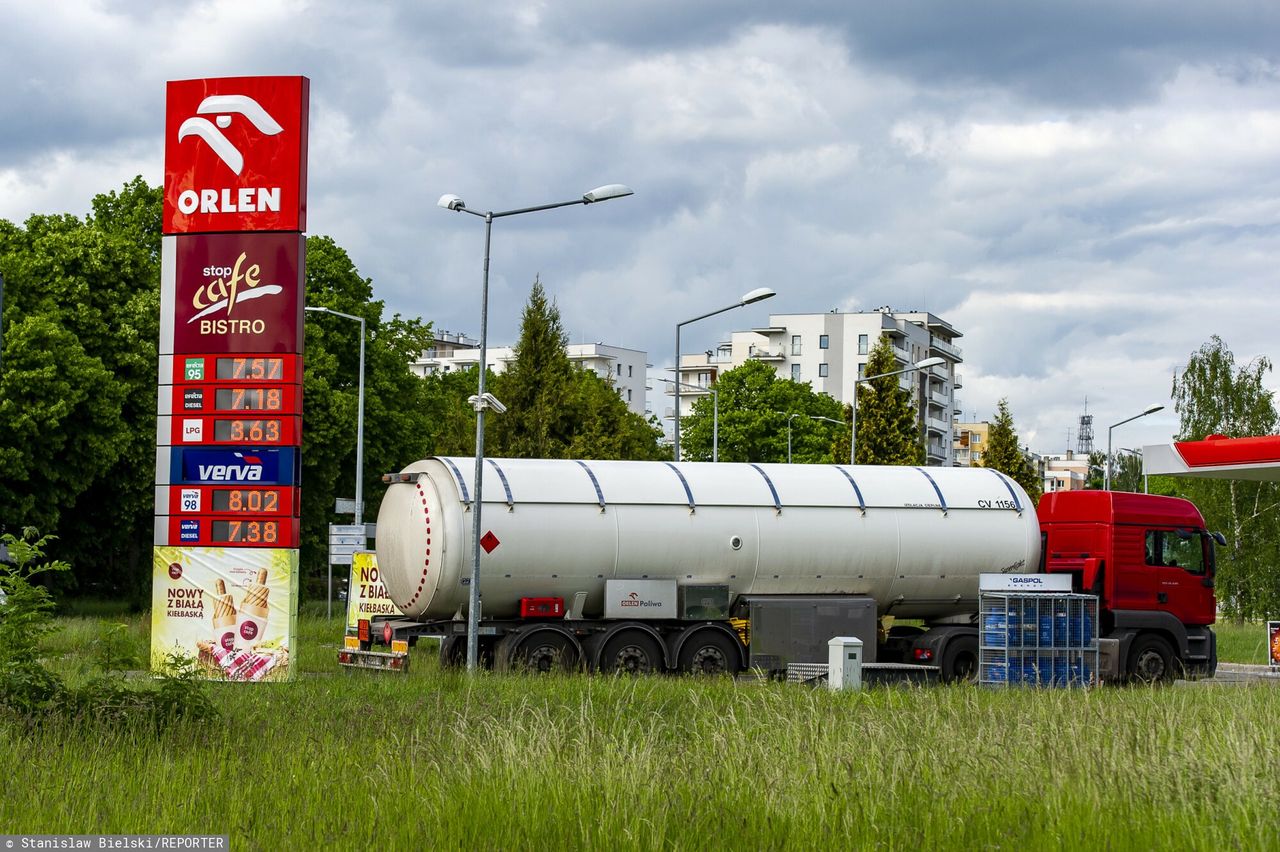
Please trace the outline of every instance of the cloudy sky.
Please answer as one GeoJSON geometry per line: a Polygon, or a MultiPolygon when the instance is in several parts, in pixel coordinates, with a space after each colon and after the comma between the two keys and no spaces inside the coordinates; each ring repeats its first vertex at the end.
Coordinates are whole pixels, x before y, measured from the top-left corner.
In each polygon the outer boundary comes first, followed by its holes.
{"type": "Polygon", "coordinates": [[[425,317],[441,329],[478,334],[483,224],[435,206],[442,193],[460,194],[471,208],[502,210],[573,198],[597,184],[620,182],[635,188],[632,198],[499,221],[494,228],[489,339],[512,343],[530,283],[537,274],[557,300],[571,338],[645,349],[658,375],[673,362],[674,323],[727,304],[759,285],[774,288],[776,299],[685,328],[685,349],[697,352],[776,313],[926,308],[963,331],[963,412],[985,419],[1007,395],[1024,440],[1040,451],[1062,451],[1087,399],[1102,446],[1108,425],[1161,402],[1170,409],[1116,430],[1120,447],[1166,441],[1178,426],[1169,397],[1172,375],[1211,334],[1221,335],[1240,360],[1278,355],[1276,261],[1280,254],[1280,5],[1263,2],[893,2],[506,2],[55,2],[0,1],[0,218],[19,221],[33,212],[86,212],[92,194],[117,187],[135,174],[162,181],[164,81],[209,76],[304,74],[311,82],[309,232],[330,235],[349,251],[390,311],[425,317]]]}

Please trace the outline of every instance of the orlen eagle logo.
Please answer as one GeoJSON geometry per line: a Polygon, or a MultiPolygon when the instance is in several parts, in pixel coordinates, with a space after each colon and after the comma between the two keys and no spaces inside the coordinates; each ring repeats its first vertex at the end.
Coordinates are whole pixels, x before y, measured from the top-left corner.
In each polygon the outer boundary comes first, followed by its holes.
{"type": "Polygon", "coordinates": [[[204,140],[227,166],[238,176],[244,167],[243,155],[220,130],[230,127],[233,113],[243,115],[260,133],[270,136],[283,132],[283,127],[254,99],[245,95],[215,95],[205,98],[197,108],[197,116],[186,119],[179,128],[177,136],[179,142],[190,136],[196,136],[204,140]],[[198,116],[215,114],[215,123],[198,116]]]}
{"type": "Polygon", "coordinates": [[[198,465],[199,479],[217,482],[261,482],[263,475],[263,466],[261,457],[234,452],[234,456],[242,460],[241,464],[226,464],[198,465]]]}

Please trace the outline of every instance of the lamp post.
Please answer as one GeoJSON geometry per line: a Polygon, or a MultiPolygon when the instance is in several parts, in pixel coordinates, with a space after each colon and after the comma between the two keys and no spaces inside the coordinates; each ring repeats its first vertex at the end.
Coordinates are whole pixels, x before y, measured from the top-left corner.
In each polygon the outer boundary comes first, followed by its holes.
{"type": "MultiPolygon", "coordinates": [[[[362,317],[319,306],[303,308],[307,311],[328,314],[359,322],[360,327],[357,430],[354,524],[361,527],[363,523],[363,458],[365,353],[366,320],[362,317]]],[[[328,586],[328,618],[332,618],[332,599],[333,593],[332,566],[330,563],[328,586]]]]}
{"type": "Polygon", "coordinates": [[[944,358],[935,356],[921,360],[910,366],[903,369],[855,379],[853,385],[853,392],[851,402],[851,438],[850,461],[851,465],[855,463],[856,433],[856,412],[858,384],[872,381],[881,378],[899,375],[923,369],[927,369],[946,363],[944,358]]]}
{"type": "Polygon", "coordinates": [[[1110,490],[1112,462],[1112,431],[1119,426],[1148,415],[1159,411],[1163,409],[1164,405],[1152,405],[1140,413],[1113,424],[1108,429],[1108,437],[1107,454],[1104,478],[1104,490],[1110,490]]]}
{"type": "Polygon", "coordinates": [[[679,382],[669,379],[654,377],[658,381],[695,390],[704,391],[709,391],[713,397],[713,463],[718,461],[718,390],[713,386],[702,386],[679,382]]]}
{"type": "Polygon", "coordinates": [[[794,413],[788,416],[787,425],[787,463],[792,464],[792,422],[795,417],[802,416],[817,420],[821,420],[843,426],[843,422],[835,419],[817,415],[811,415],[803,413],[794,413]]]}
{"type": "Polygon", "coordinates": [[[451,194],[441,195],[437,206],[456,212],[463,212],[482,218],[485,223],[485,239],[482,282],[478,393],[469,399],[476,413],[476,446],[474,480],[472,561],[468,615],[467,648],[467,671],[474,671],[478,663],[478,627],[480,603],[479,585],[481,550],[482,490],[484,451],[484,428],[485,410],[491,406],[499,413],[505,410],[492,394],[486,392],[487,332],[487,308],[492,224],[494,219],[582,204],[583,205],[633,195],[631,188],[619,184],[609,184],[590,190],[577,199],[498,212],[482,212],[471,210],[459,196],[451,194]]]}
{"type": "Polygon", "coordinates": [[[674,461],[680,461],[680,386],[679,382],[680,372],[680,331],[683,326],[721,313],[773,297],[776,293],[772,289],[761,287],[753,290],[743,295],[738,302],[709,312],[693,318],[677,323],[675,341],[675,360],[674,369],[677,382],[675,386],[674,421],[673,443],[674,449],[674,461]]]}

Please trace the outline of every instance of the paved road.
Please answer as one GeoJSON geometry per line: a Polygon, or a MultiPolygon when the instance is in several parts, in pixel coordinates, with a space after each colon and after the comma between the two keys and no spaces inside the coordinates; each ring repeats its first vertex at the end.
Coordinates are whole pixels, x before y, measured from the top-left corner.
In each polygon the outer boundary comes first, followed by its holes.
{"type": "Polygon", "coordinates": [[[1264,684],[1280,685],[1280,673],[1264,665],[1229,663],[1219,662],[1215,678],[1196,681],[1178,681],[1179,684],[1222,685],[1233,685],[1264,684]]]}

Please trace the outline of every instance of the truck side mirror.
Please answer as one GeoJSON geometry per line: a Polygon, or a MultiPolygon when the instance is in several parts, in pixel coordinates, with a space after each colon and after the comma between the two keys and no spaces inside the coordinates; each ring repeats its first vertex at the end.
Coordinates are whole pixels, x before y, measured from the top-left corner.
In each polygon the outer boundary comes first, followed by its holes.
{"type": "Polygon", "coordinates": [[[1220,532],[1211,532],[1210,535],[1219,546],[1226,546],[1227,541],[1224,535],[1220,532]]]}

